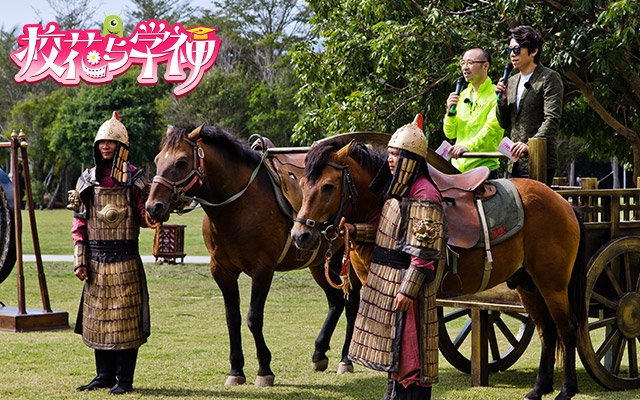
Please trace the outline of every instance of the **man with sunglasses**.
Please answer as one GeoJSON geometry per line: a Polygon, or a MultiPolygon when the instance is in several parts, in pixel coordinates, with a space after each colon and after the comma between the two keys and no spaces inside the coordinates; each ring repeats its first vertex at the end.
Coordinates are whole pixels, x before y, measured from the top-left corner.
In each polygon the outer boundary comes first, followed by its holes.
{"type": "Polygon", "coordinates": [[[452,164],[463,172],[482,165],[487,166],[491,172],[491,178],[498,179],[499,160],[494,158],[459,158],[464,152],[495,152],[504,134],[504,132],[496,118],[496,111],[495,86],[487,75],[491,64],[490,54],[482,48],[473,48],[466,51],[460,63],[462,74],[468,85],[461,93],[451,92],[447,100],[447,110],[443,120],[443,127],[444,133],[447,138],[456,140],[454,145],[449,149],[449,153],[453,159],[452,164]],[[455,113],[450,112],[455,104],[455,113]]]}
{"type": "Polygon", "coordinates": [[[511,76],[506,83],[500,80],[496,87],[496,93],[504,93],[498,104],[496,115],[500,123],[514,143],[511,154],[519,160],[513,164],[511,176],[516,177],[528,177],[528,140],[533,137],[546,138],[547,148],[547,185],[551,184],[555,172],[557,160],[555,138],[559,129],[563,106],[563,85],[560,75],[555,71],[540,64],[543,40],[540,34],[529,26],[519,26],[510,31],[509,42],[507,52],[514,67],[520,72],[511,76]]]}

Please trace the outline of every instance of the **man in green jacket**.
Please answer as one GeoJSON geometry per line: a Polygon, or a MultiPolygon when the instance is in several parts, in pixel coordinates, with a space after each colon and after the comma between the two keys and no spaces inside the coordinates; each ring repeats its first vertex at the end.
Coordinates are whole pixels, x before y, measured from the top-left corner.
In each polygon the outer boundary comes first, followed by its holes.
{"type": "Polygon", "coordinates": [[[449,149],[449,153],[453,159],[452,164],[463,172],[482,165],[487,166],[491,171],[491,178],[498,178],[499,159],[490,158],[459,158],[464,152],[495,152],[503,136],[504,132],[496,118],[496,101],[495,86],[487,75],[491,62],[490,55],[486,50],[479,48],[473,48],[466,51],[460,63],[463,76],[469,85],[458,95],[455,91],[451,93],[447,100],[447,111],[443,121],[443,128],[445,136],[450,139],[455,139],[455,144],[449,149]],[[451,108],[455,104],[455,113],[451,113],[451,108]]]}
{"type": "Polygon", "coordinates": [[[514,144],[511,149],[512,155],[519,160],[513,164],[512,177],[528,177],[528,140],[533,137],[538,138],[546,138],[547,150],[547,185],[551,184],[557,164],[556,145],[555,140],[559,129],[563,106],[563,85],[560,75],[555,71],[540,64],[543,40],[539,33],[529,26],[519,26],[510,31],[508,52],[511,62],[519,72],[511,77],[506,84],[500,80],[496,87],[496,93],[504,92],[501,101],[499,101],[496,114],[501,126],[507,131],[514,144]]]}

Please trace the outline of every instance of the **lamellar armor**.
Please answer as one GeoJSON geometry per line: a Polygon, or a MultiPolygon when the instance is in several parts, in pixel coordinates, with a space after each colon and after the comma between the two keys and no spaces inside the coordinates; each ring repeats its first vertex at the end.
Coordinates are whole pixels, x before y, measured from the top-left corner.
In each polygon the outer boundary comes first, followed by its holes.
{"type": "Polygon", "coordinates": [[[142,321],[148,320],[148,308],[146,283],[138,249],[138,238],[140,226],[135,210],[130,205],[131,187],[91,187],[93,195],[85,214],[88,221],[88,243],[85,257],[89,280],[84,287],[80,313],[83,340],[91,348],[105,350],[137,348],[146,341],[148,329],[142,321]]]}
{"type": "MultiPolygon", "coordinates": [[[[411,265],[411,255],[426,259],[440,259],[444,257],[447,230],[443,209],[440,203],[428,200],[407,198],[400,200],[393,198],[386,201],[383,208],[376,238],[376,244],[366,286],[360,306],[348,356],[354,361],[371,369],[390,372],[397,371],[402,317],[392,309],[398,291],[413,299],[418,298],[422,304],[420,308],[422,323],[419,342],[423,349],[423,381],[433,383],[437,381],[437,337],[438,331],[435,303],[436,285],[423,285],[425,280],[432,281],[435,276],[430,276],[421,269],[411,265]]],[[[442,268],[436,268],[436,274],[441,274],[442,268]]],[[[439,281],[437,275],[434,280],[439,281]]]]}

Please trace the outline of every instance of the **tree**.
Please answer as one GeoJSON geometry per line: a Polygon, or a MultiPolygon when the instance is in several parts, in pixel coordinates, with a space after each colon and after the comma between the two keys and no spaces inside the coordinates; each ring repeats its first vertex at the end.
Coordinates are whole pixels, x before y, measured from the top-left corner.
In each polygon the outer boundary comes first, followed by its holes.
{"type": "Polygon", "coordinates": [[[93,164],[92,144],[100,125],[111,117],[113,111],[118,111],[129,135],[132,162],[141,167],[151,164],[158,150],[159,143],[166,130],[166,124],[157,107],[156,100],[170,93],[170,86],[159,82],[156,86],[140,86],[137,82],[138,69],[132,68],[129,72],[115,79],[108,85],[95,86],[83,85],[75,97],[62,104],[51,127],[50,150],[55,151],[60,158],[67,161],[70,165],[78,167],[78,174],[82,164],[93,164]]]}
{"type": "Polygon", "coordinates": [[[439,143],[445,100],[459,71],[457,61],[464,50],[471,46],[482,46],[491,52],[494,61],[490,76],[497,80],[504,64],[500,61],[509,29],[519,25],[533,25],[546,40],[542,62],[562,73],[565,84],[565,116],[562,128],[562,135],[585,137],[586,151],[599,158],[607,159],[614,153],[623,161],[633,160],[635,177],[640,171],[640,146],[638,113],[640,109],[640,53],[635,22],[640,16],[640,5],[633,0],[564,2],[549,0],[501,0],[496,2],[403,0],[387,4],[373,1],[310,1],[309,5],[315,13],[311,20],[317,41],[298,45],[292,54],[296,74],[305,84],[297,94],[298,104],[303,108],[304,117],[295,127],[294,138],[307,142],[326,135],[345,131],[370,129],[390,132],[410,121],[415,113],[424,112],[432,132],[432,143],[439,143]]]}
{"type": "MultiPolygon", "coordinates": [[[[51,127],[57,116],[62,105],[71,99],[74,94],[74,90],[70,88],[62,88],[45,96],[31,95],[16,105],[11,111],[10,121],[12,126],[24,131],[28,145],[30,166],[29,165],[34,201],[39,204],[45,192],[50,191],[53,178],[57,177],[55,184],[59,183],[66,172],[67,160],[61,159],[55,151],[50,151],[51,127]]],[[[56,202],[52,201],[51,206],[56,202]]]]}
{"type": "MultiPolygon", "coordinates": [[[[166,21],[171,24],[179,22],[183,24],[193,21],[203,11],[199,8],[192,5],[190,0],[131,0],[135,7],[131,9],[127,8],[127,13],[134,22],[134,26],[138,21],[146,21],[152,19],[166,21]]],[[[130,25],[128,31],[132,32],[134,27],[130,25]]]]}
{"type": "MultiPolygon", "coordinates": [[[[92,18],[94,17],[97,7],[91,5],[91,0],[47,0],[48,5],[54,12],[55,19],[62,30],[95,28],[96,24],[92,18]]],[[[42,18],[37,10],[36,9],[36,14],[42,18]]]]}
{"type": "Polygon", "coordinates": [[[216,27],[222,44],[213,70],[208,73],[199,86],[186,97],[178,99],[167,99],[165,106],[170,120],[195,123],[206,122],[220,125],[243,137],[248,137],[253,133],[267,136],[280,145],[287,145],[294,125],[299,118],[299,111],[293,100],[293,95],[300,83],[292,72],[287,54],[293,44],[307,39],[304,28],[308,10],[303,2],[290,0],[227,0],[216,3],[216,10],[205,10],[200,24],[216,27]]]}

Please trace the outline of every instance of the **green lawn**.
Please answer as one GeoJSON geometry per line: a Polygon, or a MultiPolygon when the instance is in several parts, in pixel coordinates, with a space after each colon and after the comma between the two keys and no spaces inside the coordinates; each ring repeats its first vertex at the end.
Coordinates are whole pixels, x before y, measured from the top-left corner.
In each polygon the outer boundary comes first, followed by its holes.
{"type": "MultiPolygon", "coordinates": [[[[150,262],[146,267],[150,294],[152,317],[152,334],[148,343],[141,347],[133,393],[126,398],[207,399],[294,399],[305,400],[334,399],[373,400],[381,398],[386,387],[386,374],[356,366],[353,374],[338,376],[336,372],[344,328],[344,319],[336,330],[329,357],[329,371],[311,372],[312,345],[326,314],[326,301],[307,270],[276,274],[267,303],[264,332],[273,357],[272,367],[276,376],[274,388],[253,387],[257,365],[252,337],[247,327],[243,326],[243,343],[246,363],[247,385],[227,389],[224,384],[228,370],[228,339],[221,293],[211,278],[207,265],[157,265],[150,262]]],[[[93,399],[112,398],[105,390],[78,394],[74,387],[87,383],[94,375],[92,351],[70,330],[20,333],[0,331],[0,399],[93,399]]],[[[490,386],[470,388],[470,376],[457,371],[441,357],[439,382],[434,389],[434,399],[475,399],[502,400],[521,399],[534,383],[539,354],[539,342],[536,335],[521,358],[506,372],[490,375],[490,386]]],[[[71,265],[60,263],[44,263],[52,309],[68,312],[70,324],[74,324],[82,284],[72,274],[71,265]]],[[[71,212],[62,210],[36,212],[42,254],[71,254],[69,232],[71,212]]],[[[608,392],[593,381],[578,361],[578,370],[581,393],[573,398],[577,400],[614,399],[640,399],[640,390],[623,393],[608,392]]],[[[171,217],[171,223],[187,224],[186,252],[190,255],[206,255],[199,233],[200,214],[171,217]]],[[[25,263],[25,281],[27,308],[41,307],[35,263],[25,263]]],[[[17,306],[15,271],[0,287],[0,300],[8,306],[17,306]]],[[[243,275],[240,280],[243,321],[246,317],[249,299],[250,279],[243,275]]],[[[29,230],[25,227],[25,254],[29,254],[29,230]]],[[[152,235],[150,229],[142,240],[150,246],[152,235]]],[[[28,217],[25,213],[23,221],[28,228],[28,217]]],[[[544,398],[553,399],[557,392],[544,398]]]]}

